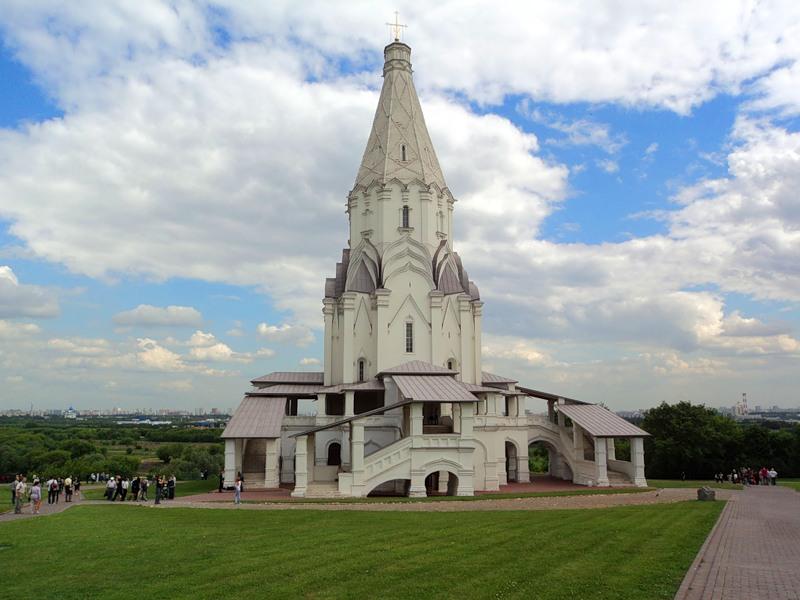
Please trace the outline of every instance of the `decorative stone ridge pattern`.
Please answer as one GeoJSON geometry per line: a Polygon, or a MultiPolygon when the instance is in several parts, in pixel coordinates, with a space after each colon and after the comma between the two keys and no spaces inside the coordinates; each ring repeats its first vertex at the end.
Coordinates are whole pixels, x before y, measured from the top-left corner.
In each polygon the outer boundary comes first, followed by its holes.
{"type": "Polygon", "coordinates": [[[482,371],[481,349],[483,304],[477,284],[471,281],[452,239],[455,199],[447,187],[422,112],[413,81],[409,45],[396,41],[385,48],[384,80],[380,100],[354,187],[347,196],[349,238],[333,277],[325,281],[323,303],[324,329],[324,368],[322,373],[272,373],[256,378],[225,432],[225,485],[232,486],[239,475],[245,478],[247,490],[270,489],[289,484],[295,497],[363,496],[374,493],[422,496],[436,492],[470,496],[476,491],[491,491],[509,483],[529,481],[528,446],[538,442],[549,452],[549,474],[574,483],[594,486],[627,485],[645,486],[643,437],[649,435],[601,407],[520,386],[515,379],[482,371]],[[631,439],[631,461],[616,460],[614,437],[631,439]],[[528,399],[539,408],[528,413],[528,399]]]}

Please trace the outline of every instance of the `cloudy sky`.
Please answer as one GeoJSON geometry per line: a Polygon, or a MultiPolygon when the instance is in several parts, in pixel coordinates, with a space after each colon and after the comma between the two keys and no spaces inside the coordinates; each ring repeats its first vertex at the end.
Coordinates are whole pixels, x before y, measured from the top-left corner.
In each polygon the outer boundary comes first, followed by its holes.
{"type": "Polygon", "coordinates": [[[400,9],[426,119],[449,186],[457,199],[455,245],[485,299],[484,365],[538,388],[626,409],[685,399],[715,406],[731,405],[746,391],[752,404],[797,406],[800,399],[800,2],[547,2],[346,2],[45,2],[0,0],[0,407],[235,407],[249,379],[273,370],[318,370],[321,357],[321,295],[348,235],[344,203],[355,177],[377,101],[387,21],[400,9]]]}

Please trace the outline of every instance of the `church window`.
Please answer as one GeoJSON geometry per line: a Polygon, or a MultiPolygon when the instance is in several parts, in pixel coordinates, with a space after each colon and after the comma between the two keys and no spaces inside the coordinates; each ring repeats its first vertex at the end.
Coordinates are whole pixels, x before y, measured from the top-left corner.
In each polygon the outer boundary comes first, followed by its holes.
{"type": "Polygon", "coordinates": [[[358,362],[358,381],[362,383],[365,379],[365,363],[364,359],[360,359],[358,362]]]}
{"type": "Polygon", "coordinates": [[[401,159],[404,163],[407,159],[406,158],[406,147],[405,145],[401,145],[401,155],[402,157],[401,159]]]}
{"type": "Polygon", "coordinates": [[[408,321],[405,325],[405,349],[406,353],[413,353],[413,323],[408,321]]]}
{"type": "Polygon", "coordinates": [[[408,206],[403,206],[402,209],[402,227],[404,228],[408,228],[410,227],[409,222],[410,224],[409,215],[410,211],[408,206]]]}
{"type": "Polygon", "coordinates": [[[451,370],[454,370],[454,361],[451,359],[447,361],[447,368],[451,370]]]}

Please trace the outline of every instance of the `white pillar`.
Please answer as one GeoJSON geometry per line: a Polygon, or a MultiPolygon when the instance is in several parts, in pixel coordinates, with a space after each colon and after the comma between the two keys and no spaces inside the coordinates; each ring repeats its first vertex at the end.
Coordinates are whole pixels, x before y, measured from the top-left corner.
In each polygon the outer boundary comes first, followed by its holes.
{"type": "Polygon", "coordinates": [[[387,347],[388,343],[389,302],[391,293],[389,289],[380,288],[375,291],[377,314],[377,356],[376,373],[395,365],[388,364],[391,360],[391,350],[387,347]]]}
{"type": "Polygon", "coordinates": [[[352,492],[354,496],[361,496],[363,492],[364,480],[364,427],[363,422],[353,421],[350,423],[351,439],[351,448],[350,452],[351,456],[352,488],[352,492]]]}
{"type": "Polygon", "coordinates": [[[645,476],[645,471],[643,438],[639,437],[631,438],[631,460],[633,464],[634,477],[633,482],[636,487],[647,487],[647,482],[645,476]]]}
{"type": "Polygon", "coordinates": [[[606,438],[607,450],[607,460],[611,461],[612,460],[616,460],[615,449],[615,442],[614,438],[606,438]]]}
{"type": "Polygon", "coordinates": [[[605,438],[595,438],[595,451],[596,483],[598,487],[608,487],[609,483],[607,471],[607,463],[606,456],[607,446],[605,438]]]}
{"type": "Polygon", "coordinates": [[[483,302],[479,301],[473,301],[474,321],[474,351],[473,366],[475,374],[473,382],[479,385],[482,383],[482,354],[481,350],[482,338],[482,312],[483,302]]]}
{"type": "Polygon", "coordinates": [[[461,374],[461,380],[465,383],[481,383],[474,380],[474,357],[473,322],[471,309],[472,309],[470,298],[467,294],[458,294],[459,317],[461,326],[461,366],[460,370],[461,374]]]}
{"type": "Polygon", "coordinates": [[[278,488],[280,484],[279,462],[280,452],[280,438],[266,439],[265,483],[265,488],[278,488]]]}
{"type": "Polygon", "coordinates": [[[583,431],[581,427],[575,422],[573,422],[573,448],[575,456],[578,460],[584,460],[584,442],[583,431]]]}
{"type": "Polygon", "coordinates": [[[355,391],[345,391],[345,417],[349,417],[354,416],[354,397],[355,391]]]}
{"type": "Polygon", "coordinates": [[[333,380],[332,375],[332,340],[333,336],[332,325],[336,301],[331,298],[324,298],[323,303],[324,327],[324,386],[331,385],[333,380]]]}
{"type": "Polygon", "coordinates": [[[327,394],[323,393],[319,393],[321,394],[317,394],[317,417],[323,416],[321,417],[327,416],[326,402],[326,398],[327,394]]]}
{"type": "Polygon", "coordinates": [[[224,484],[226,487],[234,485],[236,476],[236,439],[225,439],[225,459],[224,484]]]}
{"type": "Polygon", "coordinates": [[[474,403],[468,402],[463,403],[459,403],[460,423],[460,433],[462,439],[470,439],[474,437],[474,413],[475,407],[474,403]]]}
{"type": "Polygon", "coordinates": [[[422,403],[412,403],[410,407],[411,425],[411,435],[422,435],[423,431],[423,416],[422,403]]]}
{"type": "Polygon", "coordinates": [[[448,471],[439,471],[438,490],[439,493],[446,493],[448,489],[449,475],[448,471]]]}
{"type": "Polygon", "coordinates": [[[343,322],[341,334],[343,342],[342,358],[343,372],[343,382],[351,384],[354,380],[353,374],[355,354],[353,349],[354,337],[355,311],[355,306],[357,295],[355,292],[346,292],[342,294],[343,316],[343,322]]]}
{"type": "Polygon", "coordinates": [[[445,357],[441,349],[442,325],[442,310],[443,292],[436,290],[429,292],[431,316],[431,363],[438,366],[445,357]]]}
{"type": "Polygon", "coordinates": [[[304,435],[296,438],[295,455],[295,487],[291,494],[292,497],[305,497],[307,489],[308,479],[307,453],[308,437],[304,435]]]}

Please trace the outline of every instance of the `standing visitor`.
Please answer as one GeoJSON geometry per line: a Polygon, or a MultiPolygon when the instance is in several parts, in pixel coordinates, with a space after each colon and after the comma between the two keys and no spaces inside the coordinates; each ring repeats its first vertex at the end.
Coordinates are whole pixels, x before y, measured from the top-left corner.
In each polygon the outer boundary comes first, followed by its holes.
{"type": "Polygon", "coordinates": [[[113,478],[109,478],[106,484],[106,496],[109,501],[113,501],[115,493],[116,487],[116,482],[113,478]]]}
{"type": "Polygon", "coordinates": [[[80,479],[79,477],[75,479],[74,486],[74,491],[76,496],[79,501],[80,499],[80,488],[81,484],[80,479]]]}
{"type": "Polygon", "coordinates": [[[763,465],[759,472],[760,484],[765,486],[768,485],[768,470],[763,465]]]}
{"type": "Polygon", "coordinates": [[[24,497],[26,490],[25,478],[20,474],[17,479],[15,491],[15,514],[21,514],[24,497]]]}
{"type": "Polygon", "coordinates": [[[771,467],[768,472],[769,482],[769,484],[773,486],[777,484],[777,476],[778,474],[774,467],[771,467]]]}
{"type": "Polygon", "coordinates": [[[239,505],[241,501],[241,494],[243,486],[241,479],[237,477],[234,487],[234,504],[239,505]]]}
{"type": "Polygon", "coordinates": [[[68,476],[64,481],[65,502],[72,502],[72,487],[73,483],[71,477],[68,476]]]}
{"type": "Polygon", "coordinates": [[[131,483],[131,492],[132,496],[131,500],[134,501],[138,500],[138,497],[140,489],[140,481],[141,483],[140,477],[137,476],[131,483]]]}
{"type": "Polygon", "coordinates": [[[58,486],[56,496],[56,503],[58,503],[60,498],[60,494],[61,494],[64,488],[64,482],[63,478],[59,477],[57,480],[58,482],[58,486]]]}
{"type": "Polygon", "coordinates": [[[224,470],[221,470],[219,474],[219,480],[218,493],[222,493],[223,492],[224,480],[224,470]]]}
{"type": "Polygon", "coordinates": [[[120,495],[120,499],[123,503],[125,501],[129,487],[129,481],[127,477],[126,477],[121,480],[122,491],[120,495]]]}
{"type": "Polygon", "coordinates": [[[31,497],[31,510],[33,515],[38,515],[41,506],[42,500],[42,492],[39,479],[35,479],[32,485],[30,499],[31,497]]]}
{"type": "Polygon", "coordinates": [[[16,477],[11,481],[10,485],[11,495],[11,504],[15,506],[16,486],[17,481],[16,477]]]}
{"type": "Polygon", "coordinates": [[[142,501],[148,501],[147,494],[148,487],[149,485],[149,481],[146,476],[141,480],[141,484],[140,499],[142,501]]]}
{"type": "Polygon", "coordinates": [[[162,488],[163,486],[163,480],[160,475],[155,478],[156,491],[155,494],[155,504],[160,504],[162,488]]]}
{"type": "Polygon", "coordinates": [[[168,500],[173,500],[175,497],[175,493],[176,479],[174,475],[171,475],[167,483],[168,496],[167,494],[168,500]]]}
{"type": "Polygon", "coordinates": [[[243,492],[244,490],[244,486],[245,480],[242,473],[240,472],[238,472],[238,478],[240,482],[241,491],[243,492]]]}

